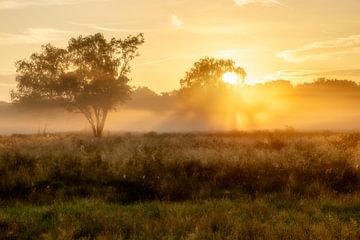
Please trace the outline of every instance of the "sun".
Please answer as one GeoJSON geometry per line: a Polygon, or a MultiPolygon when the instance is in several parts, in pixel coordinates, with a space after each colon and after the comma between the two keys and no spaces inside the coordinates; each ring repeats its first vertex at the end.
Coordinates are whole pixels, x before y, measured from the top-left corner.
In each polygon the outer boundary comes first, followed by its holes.
{"type": "Polygon", "coordinates": [[[222,79],[225,83],[235,86],[238,86],[239,84],[239,76],[235,73],[231,72],[227,72],[223,74],[222,79]]]}

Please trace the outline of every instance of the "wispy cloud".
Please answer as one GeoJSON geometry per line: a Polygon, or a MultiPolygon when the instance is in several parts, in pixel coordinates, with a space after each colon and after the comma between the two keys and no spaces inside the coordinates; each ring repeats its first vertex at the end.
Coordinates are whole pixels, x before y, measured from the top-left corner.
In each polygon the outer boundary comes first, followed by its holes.
{"type": "Polygon", "coordinates": [[[187,58],[188,57],[182,56],[178,56],[176,57],[163,58],[159,59],[151,60],[149,61],[136,64],[133,66],[144,66],[156,64],[166,62],[173,61],[175,60],[187,58]]]}
{"type": "Polygon", "coordinates": [[[285,60],[286,61],[296,63],[300,63],[308,61],[312,61],[325,60],[337,55],[348,54],[360,51],[360,35],[354,35],[345,37],[332,40],[326,41],[315,42],[304,46],[300,48],[296,49],[287,50],[277,53],[277,56],[285,60]]]}
{"type": "Polygon", "coordinates": [[[147,33],[152,32],[165,31],[174,29],[174,27],[179,28],[183,31],[191,33],[202,34],[208,35],[209,34],[225,34],[237,32],[239,29],[232,26],[227,26],[223,25],[217,26],[195,25],[187,24],[186,26],[180,18],[173,14],[168,23],[164,23],[160,25],[147,28],[128,28],[110,27],[98,24],[90,23],[82,23],[70,21],[66,23],[76,26],[90,29],[103,32],[122,33],[140,33],[138,32],[147,33]]]}
{"type": "Polygon", "coordinates": [[[0,10],[3,9],[16,9],[34,6],[40,7],[43,6],[55,6],[68,5],[77,4],[81,3],[88,2],[107,1],[105,0],[0,0],[0,10]]]}
{"type": "Polygon", "coordinates": [[[170,18],[170,25],[176,27],[181,27],[184,23],[184,21],[180,19],[177,15],[172,14],[170,18]]]}
{"type": "Polygon", "coordinates": [[[285,70],[279,71],[272,73],[270,73],[264,76],[264,79],[269,80],[281,79],[298,81],[301,82],[306,81],[310,81],[320,77],[333,78],[341,79],[358,80],[360,79],[360,69],[342,69],[338,70],[330,70],[326,71],[322,70],[307,70],[297,71],[285,70]]]}
{"type": "Polygon", "coordinates": [[[252,4],[256,4],[254,3],[261,4],[270,5],[275,4],[279,5],[280,3],[279,1],[275,0],[233,0],[237,6],[242,6],[252,4]]]}
{"type": "Polygon", "coordinates": [[[0,36],[0,45],[7,45],[28,44],[40,44],[58,40],[64,39],[69,36],[72,32],[67,31],[50,28],[28,28],[22,33],[17,34],[9,33],[1,33],[0,36]]]}
{"type": "Polygon", "coordinates": [[[157,30],[160,30],[160,28],[119,28],[107,27],[96,24],[88,23],[83,23],[71,22],[67,22],[72,25],[77,26],[83,27],[95,30],[104,32],[123,33],[134,33],[145,32],[149,32],[157,30]]]}

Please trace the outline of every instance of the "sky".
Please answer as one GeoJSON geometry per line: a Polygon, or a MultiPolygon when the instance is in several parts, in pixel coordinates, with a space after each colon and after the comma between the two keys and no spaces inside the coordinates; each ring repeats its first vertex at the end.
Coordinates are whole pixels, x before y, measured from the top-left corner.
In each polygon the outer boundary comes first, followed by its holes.
{"type": "Polygon", "coordinates": [[[315,79],[322,76],[360,81],[360,0],[150,0],[0,0],[0,101],[9,101],[9,91],[16,87],[14,61],[26,58],[32,53],[40,50],[42,44],[51,43],[59,47],[65,47],[69,38],[101,32],[107,37],[123,38],[130,34],[134,35],[141,32],[145,33],[145,44],[140,47],[140,56],[132,63],[131,84],[149,87],[159,93],[179,89],[179,81],[198,59],[207,56],[232,59],[248,73],[247,83],[253,83],[281,79],[291,80],[294,84],[315,79]]]}

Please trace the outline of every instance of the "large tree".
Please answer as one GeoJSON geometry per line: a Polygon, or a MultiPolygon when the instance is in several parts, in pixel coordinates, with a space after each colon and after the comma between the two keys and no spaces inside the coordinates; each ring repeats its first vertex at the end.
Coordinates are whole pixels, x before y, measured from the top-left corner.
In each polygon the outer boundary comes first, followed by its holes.
{"type": "Polygon", "coordinates": [[[60,105],[73,112],[82,113],[91,126],[94,136],[101,137],[106,119],[109,112],[130,98],[131,88],[128,84],[129,80],[130,67],[130,63],[138,54],[138,47],[144,43],[143,33],[136,36],[129,36],[124,39],[118,39],[114,38],[107,40],[101,33],[69,39],[68,47],[64,49],[55,47],[50,44],[42,46],[41,52],[32,54],[29,59],[21,60],[16,62],[17,72],[17,89],[11,92],[11,98],[14,103],[35,105],[33,104],[46,103],[60,105]]]}

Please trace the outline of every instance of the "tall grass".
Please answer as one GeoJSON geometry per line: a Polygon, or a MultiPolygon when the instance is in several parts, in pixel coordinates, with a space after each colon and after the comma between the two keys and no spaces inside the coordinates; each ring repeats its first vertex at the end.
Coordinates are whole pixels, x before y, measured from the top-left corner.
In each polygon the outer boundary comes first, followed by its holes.
{"type": "Polygon", "coordinates": [[[329,133],[284,131],[286,132],[159,134],[153,133],[132,135],[128,134],[97,139],[83,135],[49,135],[0,137],[0,239],[360,239],[360,133],[329,133]]]}
{"type": "Polygon", "coordinates": [[[279,193],[291,196],[303,196],[314,197],[329,194],[342,194],[360,192],[360,133],[300,133],[289,131],[281,132],[231,133],[213,134],[162,134],[128,135],[109,137],[99,139],[78,135],[20,136],[4,137],[0,138],[0,197],[3,202],[18,200],[39,204],[52,202],[54,200],[87,197],[99,198],[112,203],[127,203],[146,200],[159,200],[174,201],[222,198],[236,198],[245,194],[253,198],[266,193],[279,193]]]}

